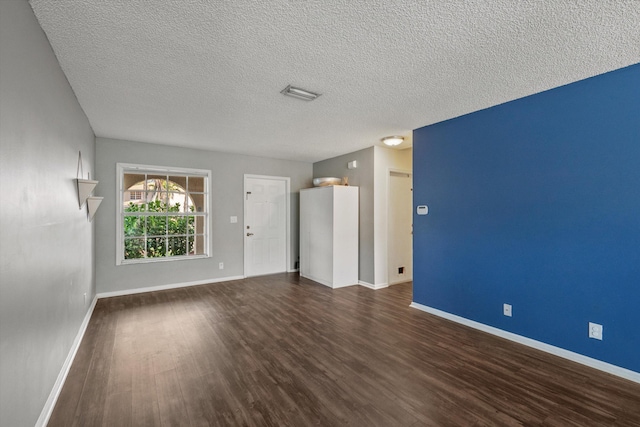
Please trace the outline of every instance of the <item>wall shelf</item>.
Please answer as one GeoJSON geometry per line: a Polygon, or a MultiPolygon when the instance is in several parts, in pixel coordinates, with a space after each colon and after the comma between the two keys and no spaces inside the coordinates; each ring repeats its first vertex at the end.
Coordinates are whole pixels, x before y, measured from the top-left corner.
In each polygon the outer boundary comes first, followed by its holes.
{"type": "Polygon", "coordinates": [[[76,178],[77,185],[79,209],[81,209],[85,202],[99,182],[100,181],[76,178]]]}
{"type": "Polygon", "coordinates": [[[78,166],[76,180],[79,210],[80,208],[80,211],[86,202],[89,219],[91,222],[97,210],[103,199],[103,197],[90,196],[97,185],[98,185],[99,181],[89,179],[91,175],[87,174],[87,179],[81,178],[84,173],[83,169],[81,152],[79,152],[78,161],[78,166]]]}
{"type": "Polygon", "coordinates": [[[103,199],[103,197],[89,196],[86,200],[88,211],[89,219],[91,222],[95,214],[103,199]]]}

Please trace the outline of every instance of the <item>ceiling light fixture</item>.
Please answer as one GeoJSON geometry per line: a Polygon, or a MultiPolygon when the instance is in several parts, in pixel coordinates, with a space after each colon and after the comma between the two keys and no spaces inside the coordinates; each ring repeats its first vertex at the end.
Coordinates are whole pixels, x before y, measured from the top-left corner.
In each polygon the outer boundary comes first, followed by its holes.
{"type": "Polygon", "coordinates": [[[311,101],[322,95],[317,93],[312,92],[299,88],[294,87],[289,84],[286,88],[281,91],[282,94],[289,96],[307,101],[311,101]]]}
{"type": "Polygon", "coordinates": [[[390,146],[396,146],[400,144],[404,141],[404,137],[400,136],[387,136],[389,137],[385,137],[381,140],[385,145],[390,146]]]}

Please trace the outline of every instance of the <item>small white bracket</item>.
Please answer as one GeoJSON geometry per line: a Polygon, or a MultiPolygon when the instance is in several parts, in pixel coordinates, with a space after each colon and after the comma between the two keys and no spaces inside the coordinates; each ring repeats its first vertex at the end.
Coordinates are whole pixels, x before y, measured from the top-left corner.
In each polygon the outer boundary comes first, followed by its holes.
{"type": "Polygon", "coordinates": [[[78,178],[77,180],[77,185],[79,209],[81,209],[87,199],[93,191],[97,185],[99,181],[78,178]]]}
{"type": "Polygon", "coordinates": [[[88,210],[89,219],[91,222],[97,210],[103,199],[103,197],[99,197],[91,196],[86,198],[88,210]]]}

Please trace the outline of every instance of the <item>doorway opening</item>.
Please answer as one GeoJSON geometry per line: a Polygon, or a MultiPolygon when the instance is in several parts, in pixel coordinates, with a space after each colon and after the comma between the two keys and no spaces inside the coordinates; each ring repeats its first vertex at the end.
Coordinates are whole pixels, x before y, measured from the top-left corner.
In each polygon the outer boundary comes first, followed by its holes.
{"type": "Polygon", "coordinates": [[[411,172],[390,170],[389,174],[388,197],[388,279],[389,285],[413,281],[413,250],[412,227],[413,217],[412,176],[411,172]]]}

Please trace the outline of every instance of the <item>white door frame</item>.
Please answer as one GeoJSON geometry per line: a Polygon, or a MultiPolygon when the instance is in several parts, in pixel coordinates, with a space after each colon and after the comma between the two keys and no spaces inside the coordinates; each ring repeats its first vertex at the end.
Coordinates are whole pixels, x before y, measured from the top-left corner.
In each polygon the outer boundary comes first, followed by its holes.
{"type": "MultiPolygon", "coordinates": [[[[401,174],[406,174],[411,180],[411,185],[413,189],[413,172],[408,170],[401,169],[395,168],[388,168],[387,173],[386,179],[387,193],[387,231],[386,230],[387,236],[386,247],[387,255],[386,259],[387,269],[387,275],[386,279],[388,285],[391,285],[391,272],[388,267],[389,265],[389,251],[391,235],[390,224],[389,218],[391,217],[390,213],[391,205],[391,190],[390,183],[392,173],[401,174]]],[[[413,233],[412,235],[412,242],[413,240],[413,233]]],[[[413,192],[412,194],[412,200],[413,198],[413,192]]],[[[412,273],[413,271],[413,265],[412,267],[412,273]]]]}
{"type": "Polygon", "coordinates": [[[248,174],[244,174],[243,185],[243,226],[242,230],[243,242],[243,252],[244,256],[243,263],[243,276],[247,278],[248,251],[248,247],[246,243],[247,223],[247,179],[266,179],[279,181],[283,181],[285,184],[285,201],[286,231],[285,235],[286,253],[286,258],[285,273],[291,270],[291,244],[290,237],[291,233],[290,226],[290,208],[291,204],[290,181],[290,177],[248,174]]]}

